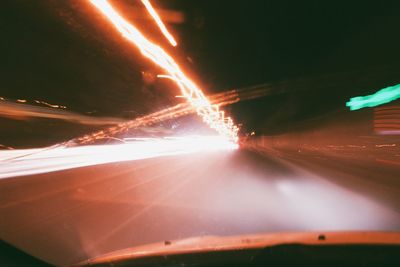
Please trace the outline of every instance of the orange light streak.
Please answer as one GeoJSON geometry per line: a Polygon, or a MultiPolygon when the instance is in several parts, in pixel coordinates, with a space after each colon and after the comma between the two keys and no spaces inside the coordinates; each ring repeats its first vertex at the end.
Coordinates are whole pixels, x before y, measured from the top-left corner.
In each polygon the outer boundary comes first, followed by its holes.
{"type": "Polygon", "coordinates": [[[199,87],[184,74],[180,67],[171,56],[164,51],[161,47],[148,40],[138,29],[123,18],[110,4],[107,0],[89,0],[115,27],[122,35],[126,39],[137,46],[143,55],[148,58],[168,73],[172,80],[174,80],[180,89],[182,94],[187,100],[196,110],[197,114],[201,116],[206,123],[212,128],[216,130],[220,135],[236,143],[238,139],[238,127],[235,125],[230,117],[225,117],[223,111],[220,111],[218,106],[211,104],[199,87]]]}
{"type": "Polygon", "coordinates": [[[157,13],[154,9],[152,5],[149,0],[142,0],[142,2],[146,8],[149,13],[152,17],[158,26],[165,37],[173,47],[177,46],[177,43],[173,36],[170,33],[165,26],[157,13]]]}

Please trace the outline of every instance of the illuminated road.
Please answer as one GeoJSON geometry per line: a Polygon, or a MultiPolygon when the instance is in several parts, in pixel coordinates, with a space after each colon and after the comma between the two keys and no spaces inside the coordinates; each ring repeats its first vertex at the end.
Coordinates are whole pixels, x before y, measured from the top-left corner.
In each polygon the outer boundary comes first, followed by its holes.
{"type": "MultiPolygon", "coordinates": [[[[322,157],[310,154],[306,156],[296,153],[279,154],[297,164],[307,167],[303,169],[277,159],[273,153],[268,156],[245,150],[205,152],[196,154],[172,156],[86,167],[30,176],[0,180],[0,234],[3,239],[35,256],[57,265],[69,264],[115,250],[152,242],[206,235],[233,235],[266,232],[286,231],[329,230],[398,230],[400,226],[400,182],[397,178],[399,170],[383,167],[386,171],[380,180],[365,174],[372,173],[370,169],[363,171],[350,163],[334,162],[322,157]]],[[[369,166],[383,171],[382,166],[369,166]]]]}

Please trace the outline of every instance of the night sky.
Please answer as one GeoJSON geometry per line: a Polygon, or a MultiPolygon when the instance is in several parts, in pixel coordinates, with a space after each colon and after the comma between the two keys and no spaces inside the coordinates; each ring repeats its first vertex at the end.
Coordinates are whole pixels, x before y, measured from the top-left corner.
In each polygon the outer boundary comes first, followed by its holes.
{"type": "MultiPolygon", "coordinates": [[[[285,87],[285,93],[276,94],[256,100],[239,103],[227,108],[239,124],[243,123],[245,130],[255,130],[267,133],[289,128],[297,123],[332,112],[345,109],[344,104],[349,97],[361,94],[368,94],[386,86],[400,83],[399,14],[400,3],[396,1],[247,1],[203,0],[194,1],[173,0],[169,1],[152,1],[155,6],[184,12],[186,19],[184,23],[166,25],[178,39],[179,47],[168,49],[183,65],[185,70],[209,93],[261,84],[274,84],[285,87]]],[[[0,14],[1,44],[0,96],[12,99],[38,99],[67,106],[69,110],[99,116],[115,116],[125,118],[132,118],[173,105],[181,100],[175,98],[178,92],[171,82],[154,79],[159,70],[141,57],[138,51],[120,37],[85,1],[75,0],[68,1],[48,0],[39,1],[3,0],[0,14]]],[[[132,19],[135,24],[153,40],[168,45],[149,20],[132,19]]],[[[139,0],[113,0],[130,20],[129,8],[142,6],[139,0]]]]}

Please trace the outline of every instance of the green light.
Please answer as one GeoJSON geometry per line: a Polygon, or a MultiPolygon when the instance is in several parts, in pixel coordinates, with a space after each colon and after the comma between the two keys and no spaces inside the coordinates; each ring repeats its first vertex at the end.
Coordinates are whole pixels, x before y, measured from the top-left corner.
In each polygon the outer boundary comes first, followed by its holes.
{"type": "Polygon", "coordinates": [[[354,97],[349,100],[346,104],[350,109],[351,110],[356,110],[367,107],[372,107],[384,104],[395,100],[399,98],[400,98],[400,84],[397,85],[388,87],[387,87],[378,91],[375,93],[371,95],[354,97]]]}

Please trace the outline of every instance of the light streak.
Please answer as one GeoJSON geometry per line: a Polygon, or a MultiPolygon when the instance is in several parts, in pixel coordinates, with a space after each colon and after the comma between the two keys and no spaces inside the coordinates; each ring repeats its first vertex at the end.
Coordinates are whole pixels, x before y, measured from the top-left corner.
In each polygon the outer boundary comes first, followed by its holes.
{"type": "MultiPolygon", "coordinates": [[[[34,103],[39,104],[45,105],[45,106],[53,108],[65,109],[68,107],[61,105],[55,104],[51,104],[44,101],[37,100],[33,100],[34,103]]],[[[16,99],[15,102],[18,103],[26,103],[32,102],[32,101],[24,99],[16,99]]],[[[14,100],[3,98],[5,97],[0,97],[0,100],[5,101],[12,101],[14,100]]]]}
{"type": "Polygon", "coordinates": [[[62,105],[52,104],[42,101],[38,100],[34,100],[34,102],[38,104],[42,104],[49,107],[54,108],[66,109],[67,107],[62,105]]]}
{"type": "Polygon", "coordinates": [[[0,144],[0,149],[8,149],[11,150],[15,148],[12,148],[12,147],[0,144]]]}
{"type": "Polygon", "coordinates": [[[0,153],[0,179],[5,178],[37,174],[88,166],[117,162],[154,158],[157,157],[177,155],[210,151],[231,150],[237,149],[238,145],[220,136],[184,136],[186,137],[152,138],[125,139],[123,144],[72,147],[70,148],[60,146],[41,149],[23,149],[5,150],[0,153]]]}
{"type": "MultiPolygon", "coordinates": [[[[5,101],[0,103],[0,117],[5,117],[18,120],[34,118],[42,118],[59,119],[76,123],[90,125],[113,125],[108,128],[78,137],[66,142],[68,145],[87,144],[93,143],[101,139],[112,139],[112,136],[131,130],[149,126],[169,120],[175,119],[192,114],[197,112],[188,102],[181,103],[128,121],[117,118],[105,117],[92,117],[79,114],[58,109],[49,109],[45,107],[31,106],[33,105],[14,103],[5,101]]],[[[265,96],[271,93],[269,87],[259,87],[251,87],[231,90],[215,94],[209,96],[211,103],[220,107],[236,103],[243,100],[248,100],[265,96]]],[[[169,76],[159,78],[170,78],[169,76]]],[[[42,102],[36,99],[35,101],[42,102]]]]}
{"type": "MultiPolygon", "coordinates": [[[[32,105],[25,103],[15,103],[8,101],[2,101],[0,104],[0,117],[4,117],[19,120],[27,120],[31,118],[40,118],[57,119],[62,120],[69,121],[73,123],[91,125],[113,125],[122,123],[124,120],[119,118],[105,117],[95,117],[83,115],[76,113],[67,111],[63,108],[52,108],[34,105],[32,105]]],[[[35,103],[39,104],[43,104],[42,101],[35,100],[35,103]]]]}
{"type": "Polygon", "coordinates": [[[111,6],[107,0],[89,0],[115,27],[122,35],[126,39],[137,46],[143,55],[151,60],[165,71],[173,78],[180,89],[182,94],[195,109],[196,111],[209,126],[217,131],[222,136],[234,142],[238,142],[238,127],[235,125],[230,117],[225,117],[224,112],[220,110],[218,105],[213,105],[206,97],[199,87],[184,74],[180,67],[171,56],[164,51],[161,47],[151,42],[133,25],[128,22],[111,6]]]}
{"type": "MultiPolygon", "coordinates": [[[[135,119],[121,123],[115,126],[80,137],[73,139],[66,143],[70,145],[83,144],[89,144],[105,138],[109,138],[114,135],[122,133],[132,129],[136,129],[140,127],[154,125],[154,124],[192,114],[196,112],[194,108],[188,103],[180,103],[176,105],[135,119]]],[[[248,100],[265,96],[271,93],[269,87],[252,87],[248,88],[236,89],[212,95],[209,98],[212,104],[220,107],[232,104],[244,100],[248,100]]],[[[167,75],[158,75],[158,77],[171,79],[171,77],[167,75]]]]}
{"type": "Polygon", "coordinates": [[[367,107],[373,107],[388,103],[397,99],[400,98],[400,84],[398,84],[398,85],[386,87],[387,88],[382,89],[371,95],[354,97],[349,100],[346,104],[350,109],[351,110],[356,110],[367,107]]]}
{"type": "Polygon", "coordinates": [[[146,8],[149,13],[152,17],[158,26],[165,37],[173,47],[177,46],[177,43],[173,36],[170,33],[165,26],[157,13],[154,9],[149,0],[142,0],[142,2],[146,8]]]}

